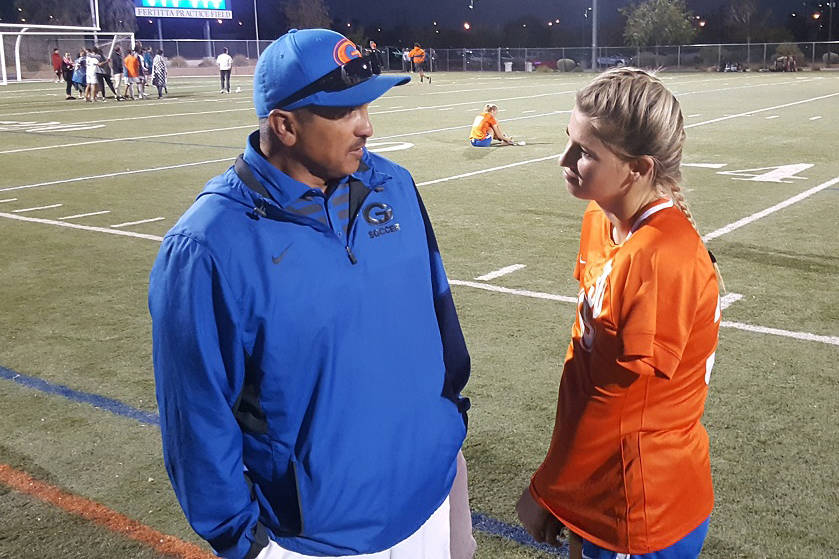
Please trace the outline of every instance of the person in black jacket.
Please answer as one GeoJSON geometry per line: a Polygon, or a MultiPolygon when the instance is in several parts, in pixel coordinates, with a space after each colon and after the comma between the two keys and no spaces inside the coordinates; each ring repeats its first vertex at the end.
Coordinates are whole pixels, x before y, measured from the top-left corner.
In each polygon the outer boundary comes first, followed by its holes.
{"type": "MultiPolygon", "coordinates": [[[[112,74],[116,90],[119,93],[124,71],[123,64],[123,58],[120,45],[116,45],[110,57],[112,74]]],[[[122,97],[118,95],[117,100],[121,99],[122,97]]]]}

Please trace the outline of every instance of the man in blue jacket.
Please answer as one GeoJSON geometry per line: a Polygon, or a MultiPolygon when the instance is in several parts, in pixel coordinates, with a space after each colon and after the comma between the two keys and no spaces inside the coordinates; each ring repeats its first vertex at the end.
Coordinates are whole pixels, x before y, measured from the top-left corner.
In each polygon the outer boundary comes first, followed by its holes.
{"type": "Polygon", "coordinates": [[[399,559],[449,559],[455,507],[468,519],[465,491],[465,468],[460,449],[466,433],[467,399],[460,394],[469,377],[469,358],[432,228],[410,173],[366,149],[365,142],[372,134],[367,105],[408,76],[380,76],[376,59],[362,56],[351,41],[330,30],[291,30],[264,50],[254,72],[254,101],[259,123],[235,165],[211,181],[165,238],[150,277],[149,306],[153,321],[154,363],[165,462],[174,490],[192,527],[223,557],[257,559],[352,556],[399,559]]]}

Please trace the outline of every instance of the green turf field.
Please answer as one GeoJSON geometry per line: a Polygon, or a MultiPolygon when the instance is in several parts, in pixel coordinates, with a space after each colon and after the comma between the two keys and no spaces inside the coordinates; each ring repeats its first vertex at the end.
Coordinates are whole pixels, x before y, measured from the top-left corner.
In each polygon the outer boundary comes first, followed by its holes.
{"type": "MultiPolygon", "coordinates": [[[[0,87],[0,368],[0,462],[188,542],[200,543],[185,522],[163,468],[157,426],[114,412],[115,402],[86,403],[96,395],[155,414],[149,318],[146,305],[148,274],[162,237],[208,180],[231,164],[255,124],[249,78],[233,76],[235,94],[219,96],[216,78],[172,78],[167,99],[93,104],[64,100],[63,84],[31,83],[0,87]]],[[[839,548],[839,249],[836,232],[839,209],[839,73],[809,72],[796,74],[665,74],[663,78],[680,99],[689,129],[684,159],[685,189],[702,232],[720,262],[729,293],[704,422],[710,434],[717,500],[704,558],[833,558],[839,548]]],[[[561,298],[577,295],[572,271],[583,204],[567,195],[557,163],[574,92],[591,77],[587,74],[434,74],[432,85],[413,83],[395,89],[369,107],[376,134],[369,144],[413,172],[434,223],[473,361],[473,374],[467,392],[473,403],[467,445],[472,511],[508,525],[515,525],[514,502],[544,455],[551,436],[559,376],[573,318],[573,306],[561,298]],[[466,144],[470,124],[485,102],[497,102],[504,131],[527,142],[526,146],[477,149],[466,144]],[[489,279],[484,275],[515,265],[525,266],[489,279]]],[[[163,557],[152,549],[0,483],[0,558],[71,557],[163,557]]],[[[547,553],[490,531],[478,531],[480,559],[550,557],[547,553]]]]}

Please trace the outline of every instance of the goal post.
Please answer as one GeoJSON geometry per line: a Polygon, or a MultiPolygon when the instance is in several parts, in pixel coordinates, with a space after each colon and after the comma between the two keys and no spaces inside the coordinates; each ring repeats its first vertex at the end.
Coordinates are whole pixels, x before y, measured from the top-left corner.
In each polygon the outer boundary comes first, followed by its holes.
{"type": "Polygon", "coordinates": [[[7,65],[13,68],[15,81],[22,82],[24,72],[34,73],[48,70],[50,62],[50,55],[56,47],[62,56],[65,52],[69,52],[74,60],[78,57],[79,49],[95,46],[101,48],[105,57],[110,57],[115,46],[121,45],[124,52],[133,48],[135,43],[135,36],[133,32],[111,32],[98,30],[94,33],[91,29],[81,30],[42,30],[34,28],[25,28],[14,31],[0,28],[0,85],[8,85],[7,65]]]}

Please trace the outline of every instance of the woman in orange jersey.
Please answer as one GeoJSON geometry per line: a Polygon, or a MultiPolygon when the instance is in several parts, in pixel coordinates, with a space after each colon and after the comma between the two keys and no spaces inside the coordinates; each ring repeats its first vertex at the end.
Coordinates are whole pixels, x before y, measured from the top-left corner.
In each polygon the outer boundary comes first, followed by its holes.
{"type": "Polygon", "coordinates": [[[486,147],[490,146],[493,139],[498,140],[507,145],[514,145],[513,140],[502,132],[496,118],[498,107],[493,104],[486,104],[483,111],[474,119],[469,138],[471,145],[475,147],[486,147]]]}
{"type": "Polygon", "coordinates": [[[563,526],[571,532],[586,558],[694,559],[698,556],[707,533],[713,499],[707,434],[701,421],[717,344],[720,319],[718,279],[712,259],[700,238],[680,185],[680,160],[685,135],[679,103],[658,79],[641,70],[623,68],[607,71],[578,93],[567,129],[569,140],[561,159],[567,188],[573,196],[591,201],[583,217],[580,246],[574,273],[579,282],[578,310],[560,384],[555,426],[549,452],[516,505],[520,520],[535,539],[556,545],[563,526]]]}

